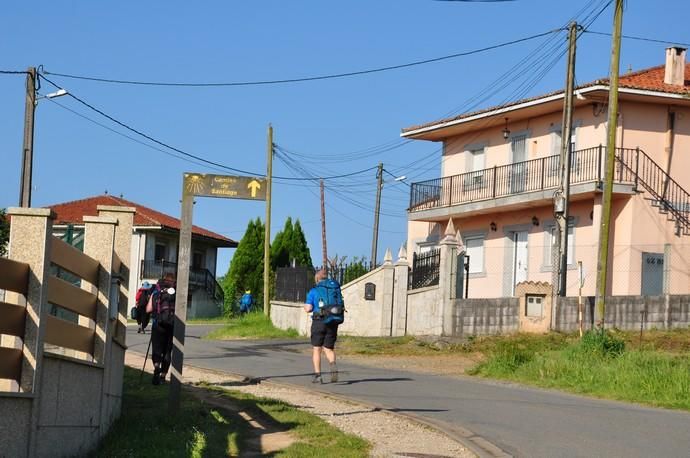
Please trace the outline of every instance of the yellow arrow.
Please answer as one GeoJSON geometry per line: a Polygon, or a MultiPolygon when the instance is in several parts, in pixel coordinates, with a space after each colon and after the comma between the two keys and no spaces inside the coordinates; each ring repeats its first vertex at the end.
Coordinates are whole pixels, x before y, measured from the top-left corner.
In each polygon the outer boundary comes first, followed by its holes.
{"type": "Polygon", "coordinates": [[[247,186],[251,193],[251,197],[256,197],[257,190],[261,189],[261,185],[258,181],[254,180],[253,180],[249,182],[247,186]]]}

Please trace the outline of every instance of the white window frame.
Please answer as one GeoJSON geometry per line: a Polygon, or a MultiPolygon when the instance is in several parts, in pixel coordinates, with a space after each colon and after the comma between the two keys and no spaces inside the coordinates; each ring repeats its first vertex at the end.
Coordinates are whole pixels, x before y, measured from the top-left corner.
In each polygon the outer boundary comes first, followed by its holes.
{"type": "Polygon", "coordinates": [[[485,248],[486,234],[471,234],[471,235],[462,236],[465,247],[465,255],[470,256],[469,276],[477,275],[481,275],[485,274],[485,258],[486,250],[485,248]],[[469,243],[479,241],[480,241],[480,246],[472,248],[481,250],[481,256],[480,260],[477,260],[477,253],[474,254],[469,251],[470,248],[469,243]]]}
{"type": "Polygon", "coordinates": [[[485,143],[466,145],[464,149],[465,150],[466,164],[465,169],[466,173],[463,185],[465,190],[471,190],[483,188],[486,184],[486,180],[484,178],[484,173],[472,173],[487,169],[486,168],[486,154],[487,144],[485,143]],[[482,168],[475,168],[475,159],[479,156],[481,156],[482,168]]]}
{"type": "MultiPolygon", "coordinates": [[[[543,269],[550,271],[552,267],[552,259],[554,246],[557,235],[557,225],[554,221],[544,225],[544,250],[543,269]]],[[[575,253],[575,235],[576,221],[572,220],[568,222],[568,269],[576,268],[575,253]]]]}

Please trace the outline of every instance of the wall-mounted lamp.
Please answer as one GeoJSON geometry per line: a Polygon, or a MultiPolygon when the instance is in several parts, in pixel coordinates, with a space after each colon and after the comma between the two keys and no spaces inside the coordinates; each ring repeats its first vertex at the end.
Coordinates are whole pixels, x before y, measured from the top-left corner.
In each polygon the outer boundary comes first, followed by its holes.
{"type": "Polygon", "coordinates": [[[505,118],[505,126],[502,132],[503,136],[504,139],[508,139],[510,135],[510,131],[508,128],[508,118],[505,118]]]}
{"type": "Polygon", "coordinates": [[[535,216],[533,216],[531,220],[532,224],[535,226],[539,226],[540,223],[538,218],[535,216]]]}
{"type": "Polygon", "coordinates": [[[496,223],[492,221],[490,224],[490,229],[495,232],[497,229],[497,227],[496,223]]]}

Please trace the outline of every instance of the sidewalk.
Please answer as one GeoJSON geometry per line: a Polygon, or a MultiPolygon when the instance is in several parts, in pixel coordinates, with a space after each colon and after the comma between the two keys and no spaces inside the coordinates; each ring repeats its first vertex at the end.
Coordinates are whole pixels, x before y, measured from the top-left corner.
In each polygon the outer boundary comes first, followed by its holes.
{"type": "MultiPolygon", "coordinates": [[[[379,457],[425,456],[466,458],[476,456],[472,452],[444,434],[409,418],[376,408],[318,392],[273,382],[252,383],[244,378],[228,373],[189,366],[184,366],[183,381],[190,384],[204,382],[214,387],[238,391],[256,396],[281,400],[320,417],[344,432],[357,435],[369,441],[372,445],[372,456],[379,457]]],[[[266,450],[274,450],[277,445],[274,440],[279,442],[289,440],[284,433],[279,433],[280,437],[262,436],[262,450],[266,441],[266,450]]],[[[140,354],[127,351],[125,363],[131,367],[141,369],[144,359],[140,354]]]]}

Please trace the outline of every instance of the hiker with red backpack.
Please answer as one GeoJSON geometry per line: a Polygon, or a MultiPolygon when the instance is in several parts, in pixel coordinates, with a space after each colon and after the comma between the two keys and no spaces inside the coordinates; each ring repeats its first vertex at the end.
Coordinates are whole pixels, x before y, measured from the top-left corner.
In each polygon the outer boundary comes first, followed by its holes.
{"type": "Polygon", "coordinates": [[[137,333],[145,333],[145,330],[148,325],[151,314],[146,312],[146,307],[153,290],[152,286],[148,281],[144,281],[141,286],[136,292],[135,301],[136,304],[131,313],[133,318],[137,320],[138,328],[137,333]]]}
{"type": "Polygon", "coordinates": [[[154,372],[152,382],[154,385],[158,385],[165,380],[171,361],[171,356],[173,344],[173,332],[175,316],[175,293],[176,283],[173,273],[166,273],[163,279],[159,280],[153,289],[147,308],[152,314],[153,322],[151,339],[152,343],[152,358],[154,366],[154,372]]]}
{"type": "Polygon", "coordinates": [[[316,284],[308,293],[304,310],[312,314],[311,337],[311,344],[313,348],[312,359],[314,371],[311,383],[324,383],[321,374],[321,354],[324,353],[329,363],[330,369],[330,380],[332,384],[338,381],[338,372],[336,363],[335,344],[337,337],[338,326],[343,323],[345,307],[340,286],[338,282],[327,277],[327,272],[324,268],[315,273],[314,279],[316,284]]]}

